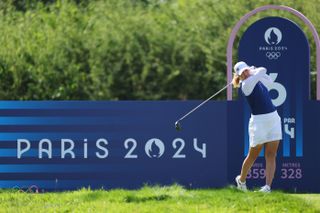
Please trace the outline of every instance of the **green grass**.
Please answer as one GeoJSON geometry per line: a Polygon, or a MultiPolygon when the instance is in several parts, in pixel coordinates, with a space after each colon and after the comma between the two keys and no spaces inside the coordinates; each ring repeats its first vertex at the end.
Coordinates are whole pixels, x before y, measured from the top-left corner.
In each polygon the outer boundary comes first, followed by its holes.
{"type": "Polygon", "coordinates": [[[185,213],[190,212],[291,212],[320,212],[320,194],[305,195],[299,194],[289,194],[281,192],[274,192],[270,194],[264,194],[256,192],[240,192],[233,188],[198,190],[187,190],[180,186],[175,185],[168,187],[145,187],[139,190],[124,190],[120,189],[107,191],[103,190],[95,190],[85,189],[61,193],[49,193],[37,194],[20,192],[12,190],[4,190],[0,191],[0,212],[104,212],[181,212],[185,213]]]}
{"type": "Polygon", "coordinates": [[[305,202],[309,205],[310,205],[314,206],[317,210],[317,212],[320,212],[320,194],[295,194],[294,196],[302,199],[306,201],[305,202]]]}

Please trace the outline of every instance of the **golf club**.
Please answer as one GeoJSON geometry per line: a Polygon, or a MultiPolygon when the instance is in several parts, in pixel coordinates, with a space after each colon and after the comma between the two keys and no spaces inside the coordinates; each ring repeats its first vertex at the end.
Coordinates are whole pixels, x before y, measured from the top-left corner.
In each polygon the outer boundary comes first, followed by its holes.
{"type": "Polygon", "coordinates": [[[211,99],[213,98],[228,87],[228,86],[232,84],[232,82],[229,83],[217,92],[201,103],[190,111],[184,115],[175,122],[175,127],[177,131],[181,130],[181,126],[180,121],[181,121],[192,113],[203,105],[211,99]]]}

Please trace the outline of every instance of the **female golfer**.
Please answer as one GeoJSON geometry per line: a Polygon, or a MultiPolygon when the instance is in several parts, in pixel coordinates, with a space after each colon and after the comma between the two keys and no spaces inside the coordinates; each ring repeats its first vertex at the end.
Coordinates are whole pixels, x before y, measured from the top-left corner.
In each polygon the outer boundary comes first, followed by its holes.
{"type": "Polygon", "coordinates": [[[246,63],[241,61],[235,64],[234,71],[233,84],[235,88],[241,87],[241,90],[250,106],[251,110],[251,114],[248,131],[249,131],[249,139],[250,147],[248,155],[243,162],[241,173],[235,179],[238,188],[245,191],[247,190],[246,183],[246,178],[248,173],[264,145],[265,149],[265,154],[266,168],[265,172],[266,176],[266,185],[259,190],[262,192],[271,192],[271,187],[274,176],[276,165],[276,155],[279,143],[282,138],[281,118],[279,116],[275,107],[272,102],[267,87],[273,82],[266,73],[266,69],[262,67],[257,68],[253,67],[249,67],[246,63]]]}

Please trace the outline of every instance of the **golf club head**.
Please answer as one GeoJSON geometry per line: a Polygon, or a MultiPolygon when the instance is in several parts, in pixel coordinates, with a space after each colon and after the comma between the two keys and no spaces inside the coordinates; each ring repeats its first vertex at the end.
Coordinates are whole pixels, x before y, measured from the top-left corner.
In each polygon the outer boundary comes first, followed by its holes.
{"type": "Polygon", "coordinates": [[[177,122],[176,120],[175,124],[175,128],[178,132],[179,131],[181,130],[181,126],[178,120],[177,122]]]}

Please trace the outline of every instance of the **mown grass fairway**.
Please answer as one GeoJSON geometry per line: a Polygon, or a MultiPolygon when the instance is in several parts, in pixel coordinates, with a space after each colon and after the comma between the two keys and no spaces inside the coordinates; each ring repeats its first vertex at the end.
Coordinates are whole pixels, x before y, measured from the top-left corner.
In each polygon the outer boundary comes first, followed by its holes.
{"type": "Polygon", "coordinates": [[[139,190],[109,190],[111,191],[85,189],[74,191],[59,193],[51,193],[35,194],[13,191],[4,190],[0,191],[0,211],[3,212],[104,212],[201,212],[289,212],[320,212],[320,194],[313,195],[289,194],[278,192],[274,192],[270,194],[265,194],[254,192],[242,193],[233,188],[200,190],[187,190],[179,186],[172,186],[170,187],[145,187],[139,190]]]}

